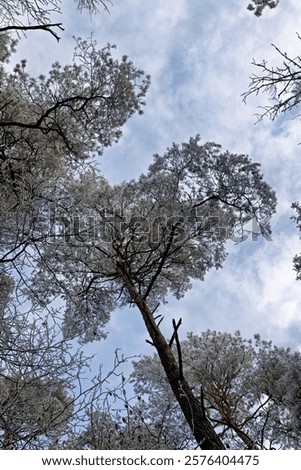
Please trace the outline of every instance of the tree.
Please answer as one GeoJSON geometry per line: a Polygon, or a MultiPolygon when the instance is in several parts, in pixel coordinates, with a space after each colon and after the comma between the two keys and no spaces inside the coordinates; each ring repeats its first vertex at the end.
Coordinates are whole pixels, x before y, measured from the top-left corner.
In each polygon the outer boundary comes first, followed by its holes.
{"type": "Polygon", "coordinates": [[[86,342],[103,336],[103,329],[111,312],[118,306],[131,305],[137,306],[145,323],[151,342],[157,351],[171,387],[190,426],[197,442],[203,448],[223,448],[222,443],[213,431],[202,406],[193,393],[182,373],[180,357],[177,361],[170,346],[176,340],[178,325],[174,324],[173,338],[169,341],[164,338],[158,323],[158,308],[170,292],[180,299],[190,287],[192,279],[203,279],[208,269],[221,266],[226,255],[224,247],[227,240],[236,233],[243,238],[246,232],[244,225],[254,219],[260,232],[269,234],[268,220],[275,209],[276,201],[275,194],[263,180],[258,164],[252,163],[247,156],[221,152],[220,146],[212,143],[200,145],[198,136],[181,145],[174,144],[163,156],[156,155],[147,173],[136,180],[112,187],[103,177],[91,172],[83,173],[79,179],[72,180],[57,197],[56,223],[60,225],[64,219],[66,231],[55,239],[40,245],[38,257],[31,282],[36,297],[42,302],[51,302],[54,296],[63,296],[66,302],[64,329],[66,336],[80,335],[86,342]],[[76,208],[74,213],[65,207],[76,208]]]}
{"type": "MultiPolygon", "coordinates": [[[[72,65],[63,67],[58,63],[54,64],[47,79],[44,75],[34,79],[26,72],[25,63],[17,65],[12,74],[5,73],[4,66],[0,69],[1,81],[0,120],[1,207],[0,218],[2,227],[1,234],[1,254],[0,263],[13,263],[15,270],[17,261],[26,259],[26,248],[49,231],[44,229],[49,220],[48,214],[50,202],[55,201],[56,190],[65,184],[65,175],[76,174],[85,163],[89,167],[93,158],[102,153],[103,149],[119,139],[121,135],[121,128],[129,117],[136,112],[142,113],[143,100],[149,85],[149,79],[124,56],[120,62],[112,58],[112,45],[97,51],[95,40],[78,40],[72,65]]],[[[9,38],[1,35],[3,62],[9,55],[9,38]]]]}
{"type": "Polygon", "coordinates": [[[290,112],[299,106],[300,102],[300,88],[301,66],[301,57],[291,58],[286,52],[282,52],[278,47],[272,45],[279,54],[282,60],[282,66],[270,66],[266,60],[260,63],[253,61],[253,65],[261,71],[260,75],[254,74],[250,77],[251,81],[249,86],[249,90],[243,94],[244,102],[252,94],[266,93],[270,94],[270,102],[272,103],[262,107],[262,111],[258,116],[260,120],[266,116],[273,120],[281,113],[286,113],[290,112]]]}
{"type": "MultiPolygon", "coordinates": [[[[69,433],[67,438],[62,447],[66,449],[105,450],[128,450],[132,449],[136,450],[173,449],[188,449],[189,439],[183,434],[183,429],[179,430],[178,425],[182,423],[181,412],[175,404],[173,396],[172,398],[174,411],[179,419],[172,432],[170,425],[172,421],[164,414],[153,419],[149,414],[149,408],[141,396],[138,395],[129,397],[128,382],[122,373],[121,387],[105,397],[94,401],[86,412],[81,421],[81,429],[75,433],[69,433]]],[[[183,424],[187,429],[187,424],[183,424]]]]}
{"type": "MultiPolygon", "coordinates": [[[[6,0],[0,0],[0,11],[1,25],[0,32],[24,32],[28,31],[41,30],[49,32],[58,40],[60,39],[56,30],[63,31],[62,22],[51,22],[51,16],[61,14],[61,0],[10,0],[9,4],[6,0]]],[[[83,11],[81,10],[87,9],[91,15],[99,12],[99,7],[101,6],[108,12],[108,5],[113,3],[109,0],[76,0],[78,10],[83,11]]]]}
{"type": "Polygon", "coordinates": [[[0,271],[2,289],[7,285],[7,291],[1,290],[0,306],[0,449],[54,449],[62,447],[67,435],[70,436],[78,431],[90,409],[94,408],[97,404],[107,402],[108,396],[121,394],[123,383],[120,377],[121,367],[128,359],[116,354],[111,369],[105,374],[101,372],[87,381],[87,375],[91,360],[73,343],[63,338],[57,316],[58,312],[52,312],[49,307],[46,315],[45,310],[31,305],[28,311],[13,299],[13,280],[0,271]]]}
{"type": "Polygon", "coordinates": [[[248,10],[253,11],[255,16],[259,17],[262,15],[263,11],[267,6],[271,9],[275,8],[279,4],[279,0],[252,0],[252,3],[249,4],[247,8],[248,10]]]}
{"type": "MultiPolygon", "coordinates": [[[[12,73],[6,72],[6,65],[18,44],[11,33],[39,29],[49,31],[58,39],[54,28],[61,25],[50,22],[49,15],[54,11],[59,13],[59,1],[0,2],[0,16],[2,20],[0,31],[0,191],[1,197],[0,220],[0,281],[1,285],[0,304],[0,448],[12,449],[56,447],[63,434],[77,425],[86,409],[93,401],[109,393],[101,388],[102,382],[107,380],[125,360],[117,361],[106,377],[96,376],[88,388],[83,386],[82,375],[87,368],[88,360],[75,345],[62,336],[58,307],[50,305],[38,305],[34,297],[30,303],[22,291],[25,286],[29,289],[28,274],[34,266],[33,249],[42,238],[50,237],[48,209],[57,200],[55,195],[70,177],[76,175],[83,165],[93,169],[93,159],[121,136],[121,128],[128,118],[136,112],[141,114],[150,80],[125,57],[119,61],[113,58],[114,46],[108,45],[99,51],[92,37],[87,40],[78,39],[72,64],[62,67],[58,62],[53,65],[48,76],[32,77],[26,72],[26,60],[16,65],[12,73]]],[[[91,13],[100,5],[107,3],[96,0],[81,0],[77,5],[89,8],[91,13]]]]}
{"type": "Polygon", "coordinates": [[[1,282],[1,287],[8,287],[1,299],[0,322],[1,329],[0,340],[0,448],[5,449],[38,448],[43,446],[43,441],[49,441],[53,440],[62,433],[73,413],[73,401],[69,392],[73,387],[73,381],[79,374],[84,364],[79,354],[67,354],[68,344],[59,340],[54,328],[50,326],[45,317],[39,321],[36,314],[34,322],[30,318],[34,312],[27,312],[17,313],[11,295],[13,291],[13,280],[0,270],[1,282]]]}
{"type": "MultiPolygon", "coordinates": [[[[299,116],[298,111],[301,100],[301,56],[299,55],[295,58],[290,57],[286,52],[282,52],[279,48],[274,45],[273,46],[282,58],[282,66],[269,66],[266,60],[260,63],[253,61],[253,64],[260,69],[261,73],[260,75],[255,74],[251,76],[251,81],[249,85],[249,90],[242,95],[245,102],[249,96],[253,94],[266,93],[270,94],[270,100],[271,104],[266,105],[261,108],[263,110],[258,115],[258,119],[262,119],[268,117],[273,120],[277,118],[282,113],[293,114],[295,118],[299,116]]],[[[293,202],[292,207],[298,215],[291,217],[296,223],[298,229],[301,230],[300,219],[301,221],[301,208],[299,202],[293,202]]],[[[296,255],[293,260],[294,268],[297,274],[297,279],[300,280],[301,266],[301,255],[296,255]]]]}
{"type": "MultiPolygon", "coordinates": [[[[181,343],[184,373],[197,398],[203,402],[208,416],[221,436],[226,446],[232,449],[278,449],[300,449],[301,431],[300,424],[301,384],[300,353],[273,346],[271,342],[263,341],[257,334],[253,341],[243,339],[239,332],[232,334],[206,330],[199,336],[192,333],[188,334],[187,340],[181,343]]],[[[162,367],[157,356],[145,356],[134,364],[134,370],[131,377],[137,395],[144,401],[147,411],[144,416],[157,421],[164,421],[168,439],[173,439],[174,427],[169,428],[169,423],[176,417],[177,428],[182,435],[192,439],[183,419],[174,408],[167,405],[172,402],[171,392],[162,367]]]]}
{"type": "MultiPolygon", "coordinates": [[[[135,67],[125,56],[119,61],[113,58],[114,46],[108,45],[99,51],[92,37],[86,40],[77,39],[72,65],[63,66],[57,62],[52,67],[48,76],[31,77],[27,72],[25,60],[15,66],[13,73],[6,72],[5,66],[17,44],[11,35],[17,26],[31,29],[32,21],[44,26],[49,24],[49,16],[53,13],[60,13],[60,0],[17,1],[0,3],[0,16],[3,20],[0,30],[0,75],[1,87],[0,110],[0,176],[2,205],[0,215],[2,229],[1,233],[2,251],[1,264],[16,260],[29,243],[34,243],[34,234],[39,237],[42,232],[39,220],[48,217],[46,211],[58,184],[64,184],[61,177],[62,173],[76,173],[83,163],[90,165],[93,157],[102,153],[103,149],[119,139],[121,135],[121,128],[130,116],[137,112],[141,114],[144,103],[144,98],[149,85],[149,77],[135,67]],[[6,233],[15,233],[14,242],[10,234],[8,247],[6,233]],[[27,19],[28,25],[22,23],[27,19]]],[[[77,0],[79,9],[88,8],[91,13],[95,13],[99,5],[105,6],[108,2],[99,0],[77,0]]]]}

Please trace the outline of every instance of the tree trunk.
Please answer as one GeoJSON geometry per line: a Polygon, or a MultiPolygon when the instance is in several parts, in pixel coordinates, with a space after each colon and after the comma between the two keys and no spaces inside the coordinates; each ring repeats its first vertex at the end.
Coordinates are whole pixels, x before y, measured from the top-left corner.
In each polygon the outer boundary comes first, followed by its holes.
{"type": "Polygon", "coordinates": [[[156,349],[170,385],[183,413],[200,448],[206,450],[221,450],[225,449],[224,445],[214,430],[213,426],[207,418],[205,412],[203,405],[194,395],[184,376],[182,376],[181,371],[170,346],[156,324],[152,313],[147,303],[138,292],[136,288],[125,271],[123,266],[119,266],[125,286],[128,290],[134,302],[140,311],[153,344],[156,349]]]}

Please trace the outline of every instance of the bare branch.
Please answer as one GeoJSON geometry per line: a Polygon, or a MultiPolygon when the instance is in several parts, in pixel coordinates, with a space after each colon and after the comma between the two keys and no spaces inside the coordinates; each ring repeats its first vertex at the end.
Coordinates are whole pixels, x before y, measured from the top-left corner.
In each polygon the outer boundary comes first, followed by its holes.
{"type": "Polygon", "coordinates": [[[34,30],[41,30],[49,32],[59,41],[61,39],[53,29],[54,28],[58,28],[62,31],[64,31],[64,28],[62,27],[62,23],[50,23],[48,24],[43,24],[31,26],[29,25],[18,25],[8,26],[0,28],[0,32],[17,31],[22,31],[22,32],[34,30]]]}
{"type": "Polygon", "coordinates": [[[283,60],[282,66],[269,66],[267,60],[260,63],[253,60],[253,65],[261,70],[261,75],[254,74],[250,77],[251,81],[249,85],[249,90],[242,94],[244,103],[251,94],[257,95],[260,93],[268,93],[270,96],[271,105],[267,105],[260,107],[263,111],[257,115],[258,119],[262,119],[266,116],[273,120],[282,112],[289,112],[298,107],[301,101],[301,57],[290,58],[287,53],[283,52],[276,46],[272,44],[275,49],[283,60]]]}
{"type": "Polygon", "coordinates": [[[182,323],[182,320],[181,317],[177,324],[176,322],[173,318],[172,324],[173,322],[174,333],[173,333],[175,340],[176,344],[178,361],[179,373],[179,380],[183,380],[184,377],[183,372],[183,364],[182,355],[181,346],[178,335],[178,330],[179,328],[182,323]]]}

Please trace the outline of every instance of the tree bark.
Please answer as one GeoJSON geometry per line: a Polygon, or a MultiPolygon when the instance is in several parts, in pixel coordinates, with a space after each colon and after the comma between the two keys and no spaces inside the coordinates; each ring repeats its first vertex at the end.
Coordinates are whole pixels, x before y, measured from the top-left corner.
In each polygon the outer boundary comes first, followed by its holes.
{"type": "Polygon", "coordinates": [[[123,264],[120,262],[119,270],[125,285],[132,299],[141,312],[145,324],[153,344],[156,349],[170,385],[189,426],[200,448],[204,450],[225,450],[224,446],[209,420],[207,419],[203,405],[194,395],[189,385],[186,380],[182,375],[179,367],[171,348],[155,322],[152,312],[147,303],[141,296],[132,282],[123,264]]]}

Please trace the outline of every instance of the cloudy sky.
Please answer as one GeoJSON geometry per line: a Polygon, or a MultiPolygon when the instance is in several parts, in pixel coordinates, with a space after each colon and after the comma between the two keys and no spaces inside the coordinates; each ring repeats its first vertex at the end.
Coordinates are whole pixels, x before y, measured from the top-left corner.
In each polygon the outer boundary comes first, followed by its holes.
{"type": "MultiPolygon", "coordinates": [[[[100,163],[103,174],[113,183],[135,177],[146,171],[154,153],[163,153],[172,142],[181,143],[200,133],[203,142],[214,141],[233,153],[249,154],[253,160],[261,163],[265,178],[276,191],[278,199],[278,211],[272,222],[272,241],[250,239],[240,244],[228,243],[229,255],[222,270],[209,272],[204,282],[197,282],[182,301],[171,299],[161,312],[165,315],[164,330],[170,333],[172,318],[183,317],[183,326],[179,334],[184,338],[188,330],[198,334],[207,328],[231,332],[239,329],[248,339],[257,333],[279,345],[301,347],[301,282],[296,282],[292,264],[292,257],[301,250],[299,235],[290,217],[294,214],[290,208],[292,201],[300,199],[301,161],[301,127],[298,119],[293,120],[286,116],[272,122],[267,120],[255,124],[257,107],[267,102],[268,96],[251,97],[245,105],[240,95],[248,89],[250,74],[257,72],[251,61],[268,59],[270,64],[280,64],[280,58],[272,47],[271,43],[295,57],[301,49],[301,43],[296,33],[301,33],[301,3],[294,0],[281,0],[276,10],[266,10],[260,19],[245,9],[249,0],[113,0],[109,15],[103,11],[92,17],[77,12],[72,0],[63,0],[63,21],[65,30],[59,43],[45,34],[33,33],[20,42],[18,57],[28,57],[29,69],[38,74],[46,71],[55,59],[63,63],[71,60],[74,43],[72,35],[85,37],[92,33],[101,48],[109,42],[117,45],[116,56],[128,55],[135,65],[151,75],[152,83],[147,98],[144,116],[134,116],[125,126],[123,136],[118,144],[106,151],[100,163]]],[[[108,326],[109,338],[100,345],[90,345],[91,350],[99,350],[104,363],[117,346],[126,355],[154,352],[145,342],[147,336],[138,312],[134,309],[125,309],[114,313],[108,326]]]]}

